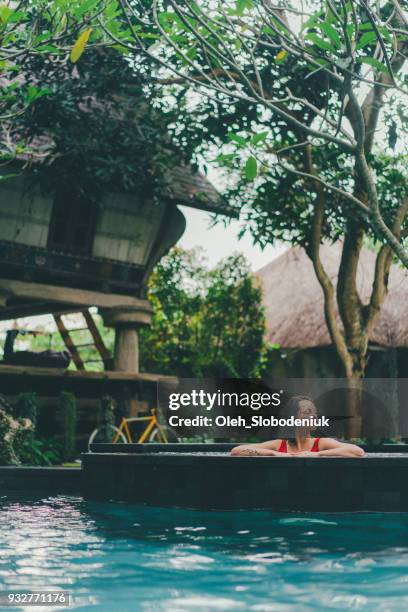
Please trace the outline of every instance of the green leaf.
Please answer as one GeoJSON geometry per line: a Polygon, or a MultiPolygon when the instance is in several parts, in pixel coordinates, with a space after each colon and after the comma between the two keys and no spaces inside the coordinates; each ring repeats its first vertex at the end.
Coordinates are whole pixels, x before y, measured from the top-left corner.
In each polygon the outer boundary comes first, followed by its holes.
{"type": "Polygon", "coordinates": [[[84,0],[75,12],[75,16],[77,17],[81,17],[84,13],[91,11],[92,9],[96,7],[99,2],[99,0],[84,0]]]}
{"type": "Polygon", "coordinates": [[[348,2],[344,5],[342,5],[342,6],[339,12],[340,12],[340,14],[343,18],[345,17],[352,12],[352,2],[348,2]]]}
{"type": "Polygon", "coordinates": [[[264,131],[266,132],[261,132],[253,135],[251,139],[251,144],[256,145],[265,140],[268,134],[268,132],[264,131]]]}
{"type": "Polygon", "coordinates": [[[347,36],[351,39],[354,38],[355,32],[355,28],[354,23],[351,23],[346,26],[346,32],[347,36]]]}
{"type": "Polygon", "coordinates": [[[221,154],[217,156],[216,161],[220,163],[224,163],[229,164],[236,156],[236,154],[234,153],[230,153],[226,154],[221,154]]]}
{"type": "Polygon", "coordinates": [[[45,52],[49,53],[56,54],[60,53],[60,49],[58,47],[51,45],[41,45],[36,48],[36,50],[39,52],[45,52]]]}
{"type": "Polygon", "coordinates": [[[190,60],[194,60],[197,56],[197,49],[196,47],[192,47],[186,52],[186,55],[190,60]]]}
{"type": "Polygon", "coordinates": [[[387,74],[389,73],[387,67],[378,60],[372,57],[366,56],[358,58],[358,62],[366,64],[369,65],[377,70],[387,74]]]}
{"type": "Polygon", "coordinates": [[[1,6],[0,7],[0,21],[2,24],[6,24],[13,13],[13,10],[8,7],[9,6],[3,5],[1,6]]]}
{"type": "Polygon", "coordinates": [[[328,8],[327,13],[326,11],[325,19],[328,23],[333,24],[337,24],[339,20],[338,19],[335,13],[332,12],[331,8],[328,8]]]}
{"type": "MultiPolygon", "coordinates": [[[[389,30],[385,27],[379,27],[378,29],[381,35],[390,42],[394,41],[393,40],[393,36],[389,30]]],[[[406,35],[404,35],[402,40],[406,40],[406,35]]]]}
{"type": "Polygon", "coordinates": [[[245,166],[245,177],[248,181],[252,181],[256,178],[257,174],[257,161],[255,157],[254,156],[250,156],[247,160],[245,166]]]}
{"type": "Polygon", "coordinates": [[[314,43],[318,47],[323,50],[327,50],[331,51],[333,49],[332,45],[314,33],[309,33],[304,37],[314,43]]]}
{"type": "Polygon", "coordinates": [[[118,2],[115,0],[113,0],[106,8],[105,14],[108,19],[112,19],[118,14],[119,8],[118,2]]]}
{"type": "Polygon", "coordinates": [[[247,140],[243,137],[233,133],[229,133],[228,136],[229,140],[233,141],[241,147],[245,147],[247,144],[247,140]]]}
{"type": "MultiPolygon", "coordinates": [[[[388,27],[380,26],[377,29],[382,36],[389,41],[390,41],[394,40],[390,32],[387,28],[388,27]]],[[[364,31],[375,32],[373,28],[373,26],[371,22],[366,22],[359,25],[358,28],[360,31],[364,31]]]]}
{"type": "Polygon", "coordinates": [[[320,18],[322,14],[322,11],[318,11],[317,13],[308,18],[301,28],[301,32],[302,32],[309,29],[313,29],[320,18]]]}
{"type": "Polygon", "coordinates": [[[84,52],[93,28],[89,28],[83,32],[79,37],[73,47],[71,51],[70,58],[72,63],[76,63],[80,58],[84,52]]]}
{"type": "Polygon", "coordinates": [[[284,34],[288,36],[291,36],[291,32],[289,30],[280,20],[275,17],[271,17],[271,20],[276,28],[284,34]]]}
{"type": "Polygon", "coordinates": [[[29,103],[31,103],[41,97],[50,93],[48,88],[40,89],[35,86],[29,86],[26,91],[26,98],[29,103]]]}
{"type": "Polygon", "coordinates": [[[337,48],[341,48],[342,44],[342,42],[338,32],[336,30],[331,24],[327,22],[322,22],[324,23],[319,24],[320,29],[321,29],[337,48]]]}
{"type": "Polygon", "coordinates": [[[378,40],[376,32],[372,30],[372,31],[365,32],[359,40],[357,45],[357,49],[361,49],[370,44],[377,41],[378,40]]]}
{"type": "Polygon", "coordinates": [[[237,0],[236,3],[236,10],[235,14],[238,16],[242,16],[244,13],[247,8],[249,10],[253,8],[254,4],[253,5],[253,0],[237,0]]]}
{"type": "Polygon", "coordinates": [[[175,23],[180,26],[180,20],[177,14],[173,12],[165,11],[167,12],[160,12],[158,16],[158,19],[161,26],[167,30],[171,29],[175,23]]]}
{"type": "Polygon", "coordinates": [[[8,22],[10,23],[14,23],[26,21],[30,18],[27,12],[23,11],[12,11],[12,13],[8,18],[8,22]]]}

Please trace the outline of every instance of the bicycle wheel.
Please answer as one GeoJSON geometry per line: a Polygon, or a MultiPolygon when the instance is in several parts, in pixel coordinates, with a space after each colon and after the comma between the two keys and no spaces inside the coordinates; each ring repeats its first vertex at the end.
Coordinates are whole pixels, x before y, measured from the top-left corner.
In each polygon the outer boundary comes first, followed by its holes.
{"type": "MultiPolygon", "coordinates": [[[[175,431],[171,427],[161,425],[160,427],[166,437],[168,443],[176,443],[180,441],[180,440],[175,431]]],[[[149,443],[160,443],[162,442],[159,429],[156,425],[149,437],[149,443]]]]}
{"type": "Polygon", "coordinates": [[[123,443],[128,443],[127,439],[123,432],[119,430],[116,426],[108,425],[107,427],[96,429],[92,432],[89,438],[88,443],[88,452],[91,452],[90,449],[91,444],[96,443],[106,443],[106,432],[111,432],[110,441],[112,443],[117,434],[119,434],[119,441],[123,443]]]}

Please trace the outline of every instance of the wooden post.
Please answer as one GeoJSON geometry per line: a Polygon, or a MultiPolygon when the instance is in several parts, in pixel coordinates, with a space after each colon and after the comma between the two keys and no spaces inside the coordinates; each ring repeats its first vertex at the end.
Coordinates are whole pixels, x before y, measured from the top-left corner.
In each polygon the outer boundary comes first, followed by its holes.
{"type": "Polygon", "coordinates": [[[114,371],[123,371],[136,373],[139,372],[139,347],[138,330],[141,326],[150,324],[152,311],[147,299],[139,307],[129,308],[121,308],[103,309],[100,313],[106,326],[115,328],[114,371]]]}
{"type": "Polygon", "coordinates": [[[131,327],[120,326],[115,328],[114,368],[115,371],[120,371],[139,372],[139,349],[138,330],[131,327]]]}

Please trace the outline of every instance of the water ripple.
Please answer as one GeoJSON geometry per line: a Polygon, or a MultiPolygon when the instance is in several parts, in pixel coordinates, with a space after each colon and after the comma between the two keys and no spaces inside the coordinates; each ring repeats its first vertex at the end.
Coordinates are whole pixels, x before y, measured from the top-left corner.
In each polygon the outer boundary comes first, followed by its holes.
{"type": "Polygon", "coordinates": [[[142,508],[124,504],[84,502],[81,498],[65,497],[32,498],[11,494],[0,496],[0,589],[66,588],[72,592],[74,610],[94,609],[100,610],[185,612],[221,610],[247,610],[257,612],[299,612],[311,610],[358,610],[401,611],[408,608],[408,514],[281,515],[268,512],[208,513],[156,508],[142,508]]]}

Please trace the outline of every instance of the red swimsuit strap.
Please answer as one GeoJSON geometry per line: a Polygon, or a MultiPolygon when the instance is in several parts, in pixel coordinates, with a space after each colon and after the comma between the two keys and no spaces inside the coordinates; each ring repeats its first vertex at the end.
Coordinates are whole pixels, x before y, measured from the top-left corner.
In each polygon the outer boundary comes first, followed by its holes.
{"type": "Polygon", "coordinates": [[[311,449],[311,452],[319,452],[319,444],[320,438],[315,438],[313,445],[311,449]]]}
{"type": "MultiPolygon", "coordinates": [[[[289,452],[288,451],[287,445],[287,441],[284,439],[282,439],[279,447],[278,452],[285,453],[289,452]]],[[[319,452],[319,444],[320,438],[315,438],[314,441],[313,445],[311,449],[311,452],[319,452]]]]}

